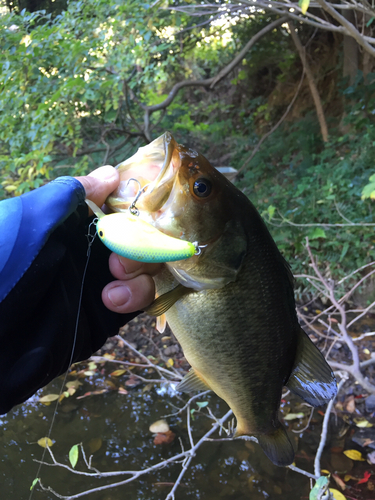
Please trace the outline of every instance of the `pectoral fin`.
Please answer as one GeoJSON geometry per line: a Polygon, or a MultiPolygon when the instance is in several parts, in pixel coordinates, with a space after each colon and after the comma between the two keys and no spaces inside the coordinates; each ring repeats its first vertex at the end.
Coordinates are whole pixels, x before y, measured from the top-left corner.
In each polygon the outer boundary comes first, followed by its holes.
{"type": "Polygon", "coordinates": [[[290,376],[286,385],[289,389],[314,407],[323,405],[331,400],[337,393],[337,385],[336,380],[330,367],[323,356],[304,331],[301,329],[299,335],[297,351],[295,362],[290,376]]]}
{"type": "Polygon", "coordinates": [[[185,376],[181,382],[177,385],[176,389],[180,392],[186,392],[199,391],[204,390],[211,389],[203,379],[198,375],[196,371],[192,368],[185,376]]]}
{"type": "Polygon", "coordinates": [[[156,298],[152,304],[148,307],[143,310],[153,316],[161,316],[173,306],[177,300],[190,293],[194,292],[194,290],[185,287],[179,284],[177,287],[162,295],[156,298]]]}

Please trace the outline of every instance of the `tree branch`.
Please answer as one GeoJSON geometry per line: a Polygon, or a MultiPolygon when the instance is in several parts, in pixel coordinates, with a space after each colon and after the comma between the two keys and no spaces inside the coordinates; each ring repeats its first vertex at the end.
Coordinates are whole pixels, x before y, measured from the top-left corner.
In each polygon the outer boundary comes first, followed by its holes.
{"type": "Polygon", "coordinates": [[[144,117],[144,131],[145,135],[150,142],[152,140],[149,129],[150,127],[150,116],[155,112],[164,109],[170,105],[180,90],[185,87],[198,86],[208,87],[212,89],[215,85],[229,74],[239,63],[258,40],[266,34],[287,21],[287,16],[283,16],[282,18],[276,20],[265,27],[252,37],[234,59],[215,76],[208,79],[200,80],[185,80],[174,85],[167,98],[163,102],[151,106],[141,105],[145,112],[144,117]]]}

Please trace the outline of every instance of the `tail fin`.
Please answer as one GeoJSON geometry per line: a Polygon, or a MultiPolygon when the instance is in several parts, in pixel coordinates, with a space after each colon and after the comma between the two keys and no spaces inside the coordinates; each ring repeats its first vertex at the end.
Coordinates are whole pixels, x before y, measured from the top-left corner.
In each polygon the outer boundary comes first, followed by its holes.
{"type": "Polygon", "coordinates": [[[295,362],[292,372],[286,385],[291,391],[299,396],[314,407],[323,405],[337,395],[337,383],[330,367],[318,349],[312,342],[305,332],[301,329],[299,335],[297,351],[295,362]]]}
{"type": "Polygon", "coordinates": [[[290,465],[293,462],[295,453],[292,445],[286,432],[284,427],[279,422],[279,427],[270,433],[257,435],[256,436],[263,451],[270,460],[276,465],[281,467],[290,465]]]}

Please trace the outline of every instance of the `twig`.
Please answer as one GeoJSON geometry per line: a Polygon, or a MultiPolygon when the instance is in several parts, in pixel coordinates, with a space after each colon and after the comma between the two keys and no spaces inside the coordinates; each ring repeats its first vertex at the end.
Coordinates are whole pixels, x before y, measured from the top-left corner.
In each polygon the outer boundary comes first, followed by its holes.
{"type": "MultiPolygon", "coordinates": [[[[328,428],[328,424],[330,415],[334,402],[336,398],[333,398],[328,404],[323,420],[321,436],[318,449],[315,457],[314,464],[314,471],[316,478],[319,478],[321,474],[321,470],[320,461],[321,457],[326,441],[327,434],[328,428]]],[[[337,395],[348,378],[347,374],[345,372],[341,374],[342,377],[338,385],[337,395]]]]}

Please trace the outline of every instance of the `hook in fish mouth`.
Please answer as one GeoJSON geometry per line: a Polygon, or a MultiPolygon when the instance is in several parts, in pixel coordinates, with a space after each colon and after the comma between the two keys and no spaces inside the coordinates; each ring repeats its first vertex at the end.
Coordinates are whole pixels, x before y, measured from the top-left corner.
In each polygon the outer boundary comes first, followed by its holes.
{"type": "Polygon", "coordinates": [[[150,184],[145,185],[142,189],[141,184],[138,179],[134,178],[130,178],[127,182],[126,186],[128,186],[131,180],[137,183],[139,187],[139,189],[134,199],[129,207],[129,211],[132,215],[139,216],[140,212],[138,208],[136,207],[136,203],[142,194],[143,194],[150,184]]]}

